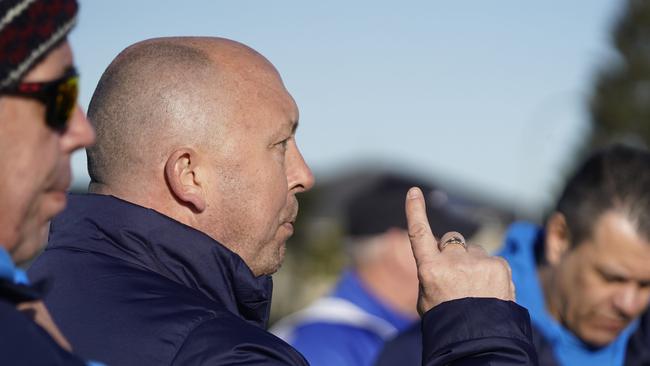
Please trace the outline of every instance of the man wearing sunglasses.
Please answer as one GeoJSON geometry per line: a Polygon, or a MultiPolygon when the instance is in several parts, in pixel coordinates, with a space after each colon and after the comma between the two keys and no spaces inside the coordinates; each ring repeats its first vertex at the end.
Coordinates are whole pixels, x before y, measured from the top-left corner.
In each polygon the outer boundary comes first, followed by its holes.
{"type": "Polygon", "coordinates": [[[84,365],[82,361],[69,352],[71,348],[50,317],[40,298],[41,284],[30,285],[24,273],[15,266],[30,260],[39,252],[46,239],[48,221],[65,207],[66,199],[65,192],[71,181],[70,159],[72,152],[93,142],[94,132],[77,105],[77,76],[73,66],[73,56],[65,37],[76,22],[77,4],[75,0],[1,0],[0,5],[0,172],[0,293],[0,362],[13,365],[84,365]]]}

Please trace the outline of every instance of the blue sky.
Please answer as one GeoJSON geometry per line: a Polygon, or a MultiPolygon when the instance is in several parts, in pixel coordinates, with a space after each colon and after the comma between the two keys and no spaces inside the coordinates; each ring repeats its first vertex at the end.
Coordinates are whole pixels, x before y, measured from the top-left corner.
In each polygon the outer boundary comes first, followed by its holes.
{"type": "MultiPolygon", "coordinates": [[[[335,1],[317,2],[295,1],[206,1],[122,0],[100,1],[81,0],[80,23],[70,37],[82,77],[81,105],[86,108],[92,92],[103,70],[124,47],[146,38],[177,35],[210,35],[231,38],[253,47],[275,64],[300,108],[301,118],[297,139],[318,180],[359,162],[406,167],[416,173],[494,197],[528,215],[550,204],[579,143],[585,138],[588,115],[586,108],[596,72],[616,57],[610,46],[610,29],[624,2],[615,0],[475,1],[335,1]]],[[[85,186],[88,181],[83,153],[74,156],[75,186],[85,186]]]]}

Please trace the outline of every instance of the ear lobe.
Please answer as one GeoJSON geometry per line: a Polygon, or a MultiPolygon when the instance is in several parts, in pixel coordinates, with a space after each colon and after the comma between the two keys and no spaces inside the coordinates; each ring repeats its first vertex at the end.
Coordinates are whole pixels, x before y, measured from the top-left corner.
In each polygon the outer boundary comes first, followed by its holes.
{"type": "Polygon", "coordinates": [[[198,155],[194,150],[187,148],[174,151],[169,157],[165,165],[165,178],[169,186],[171,192],[178,201],[186,205],[190,206],[192,210],[199,213],[204,211],[206,207],[205,195],[198,174],[198,155]]]}
{"type": "Polygon", "coordinates": [[[570,248],[570,235],[566,220],[563,214],[555,211],[549,219],[546,226],[546,239],[544,248],[546,260],[550,265],[557,265],[563,256],[570,248]]]}

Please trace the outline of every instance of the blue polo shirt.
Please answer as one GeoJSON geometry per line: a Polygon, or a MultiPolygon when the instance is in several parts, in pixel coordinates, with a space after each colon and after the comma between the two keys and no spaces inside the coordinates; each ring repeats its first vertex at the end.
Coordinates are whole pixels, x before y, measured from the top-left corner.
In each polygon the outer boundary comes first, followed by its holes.
{"type": "Polygon", "coordinates": [[[26,273],[22,270],[16,267],[12,261],[7,251],[2,247],[0,247],[0,278],[2,278],[13,282],[17,284],[23,284],[27,285],[29,282],[26,273]]]}
{"type": "Polygon", "coordinates": [[[330,365],[345,366],[369,366],[373,364],[384,343],[398,332],[404,330],[416,320],[401,314],[390,308],[365,288],[358,276],[353,270],[347,270],[343,274],[331,294],[310,307],[279,322],[272,331],[287,341],[302,353],[312,366],[330,365]]]}

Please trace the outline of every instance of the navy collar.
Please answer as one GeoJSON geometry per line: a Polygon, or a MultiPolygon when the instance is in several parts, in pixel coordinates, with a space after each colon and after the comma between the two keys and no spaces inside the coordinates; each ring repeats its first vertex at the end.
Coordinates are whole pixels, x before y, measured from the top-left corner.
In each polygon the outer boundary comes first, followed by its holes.
{"type": "Polygon", "coordinates": [[[270,276],[255,277],[249,268],[239,256],[205,234],[157,212],[111,196],[92,194],[71,194],[65,211],[52,222],[49,241],[47,249],[63,248],[103,254],[137,265],[185,286],[199,291],[207,297],[224,305],[228,310],[261,327],[266,328],[270,308],[272,285],[270,276]]]}

